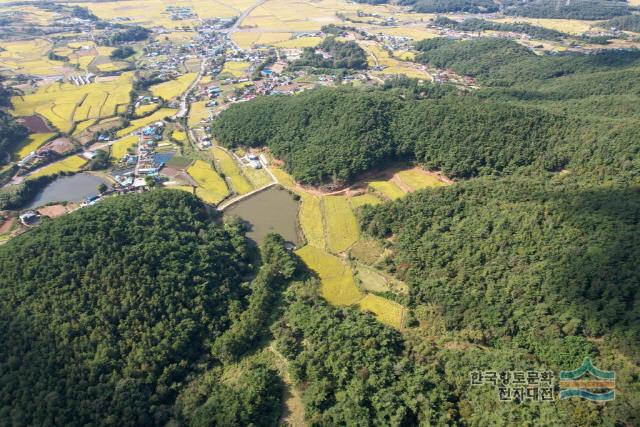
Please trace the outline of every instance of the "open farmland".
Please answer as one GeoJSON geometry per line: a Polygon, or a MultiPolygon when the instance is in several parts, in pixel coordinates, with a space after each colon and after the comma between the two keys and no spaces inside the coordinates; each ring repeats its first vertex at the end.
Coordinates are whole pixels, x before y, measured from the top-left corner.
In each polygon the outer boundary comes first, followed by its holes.
{"type": "Polygon", "coordinates": [[[436,177],[420,169],[413,169],[399,172],[397,175],[403,182],[414,190],[421,190],[419,189],[438,187],[447,185],[436,177]]]}
{"type": "Polygon", "coordinates": [[[231,39],[242,49],[248,49],[257,45],[272,45],[287,40],[291,37],[291,33],[285,32],[265,32],[244,31],[232,33],[231,39]]]}
{"type": "Polygon", "coordinates": [[[249,67],[251,66],[251,62],[241,61],[226,61],[221,72],[221,76],[228,75],[238,78],[247,75],[249,67]]]}
{"type": "Polygon", "coordinates": [[[42,146],[48,141],[56,135],[55,133],[46,133],[42,134],[33,134],[28,137],[26,141],[26,145],[22,146],[17,153],[18,157],[22,159],[38,149],[42,146]]]}
{"type": "Polygon", "coordinates": [[[323,199],[323,210],[325,218],[327,239],[327,245],[330,251],[337,253],[344,252],[359,239],[359,227],[357,221],[350,204],[347,198],[343,196],[328,196],[323,199]]]}
{"type": "Polygon", "coordinates": [[[322,249],[326,248],[322,202],[322,198],[313,195],[303,194],[301,196],[301,205],[299,215],[299,222],[308,244],[316,247],[322,249]]]}
{"type": "Polygon", "coordinates": [[[183,94],[196,78],[197,74],[195,73],[189,73],[181,76],[176,79],[172,80],[156,85],[150,87],[151,92],[156,96],[160,97],[166,100],[170,100],[183,94]]]}
{"type": "Polygon", "coordinates": [[[197,182],[199,187],[197,193],[198,196],[208,203],[212,203],[217,204],[229,195],[229,191],[225,182],[211,166],[202,160],[198,160],[187,169],[187,173],[197,182]]]}
{"type": "Polygon", "coordinates": [[[406,194],[402,189],[392,182],[386,181],[375,181],[368,184],[374,190],[383,196],[389,199],[394,200],[402,197],[406,194]]]}
{"type": "Polygon", "coordinates": [[[115,142],[111,147],[111,156],[113,159],[118,160],[122,158],[127,154],[129,150],[134,148],[134,147],[139,141],[139,137],[135,135],[129,135],[115,142]]]}
{"type": "Polygon", "coordinates": [[[52,43],[44,39],[35,39],[26,41],[0,41],[0,46],[3,50],[0,53],[0,69],[6,69],[13,73],[26,73],[35,75],[44,76],[63,74],[68,69],[65,63],[60,61],[48,60],[47,55],[48,51],[52,48],[52,43]]]}
{"type": "Polygon", "coordinates": [[[117,136],[120,137],[125,136],[157,121],[163,120],[167,117],[173,116],[178,110],[167,108],[163,108],[150,115],[136,120],[132,120],[129,126],[117,132],[117,136]]]}
{"type": "Polygon", "coordinates": [[[75,123],[91,119],[100,119],[114,116],[119,106],[129,104],[130,100],[129,94],[132,88],[133,75],[129,73],[124,73],[115,80],[95,83],[79,86],[69,83],[54,83],[40,88],[34,93],[22,96],[12,96],[12,102],[14,106],[14,114],[20,116],[26,116],[34,114],[38,114],[45,118],[54,126],[62,132],[70,132],[73,128],[75,123]]]}
{"type": "Polygon", "coordinates": [[[382,201],[377,197],[374,194],[368,193],[352,197],[349,199],[353,208],[357,208],[361,207],[365,205],[376,205],[381,203],[382,201]]]}
{"type": "Polygon", "coordinates": [[[316,273],[321,281],[321,292],[323,297],[331,304],[345,306],[352,305],[361,300],[363,296],[357,288],[352,274],[349,267],[344,264],[338,257],[327,253],[311,245],[307,245],[296,252],[307,266],[316,273]]]}
{"type": "Polygon", "coordinates": [[[234,159],[224,150],[218,147],[214,147],[212,150],[215,160],[219,169],[231,183],[231,186],[235,193],[240,195],[245,194],[255,189],[243,174],[242,171],[234,159]]]}
{"type": "Polygon", "coordinates": [[[374,314],[378,320],[391,326],[398,329],[402,328],[406,309],[402,305],[384,298],[372,294],[368,294],[358,304],[361,310],[370,312],[374,314]]]}
{"type": "Polygon", "coordinates": [[[188,126],[193,127],[197,125],[202,121],[208,119],[210,115],[210,109],[206,106],[209,101],[199,101],[191,104],[188,120],[188,126]]]}
{"type": "Polygon", "coordinates": [[[52,175],[62,172],[78,172],[87,162],[87,160],[79,156],[75,155],[74,156],[68,157],[60,161],[53,163],[42,168],[29,176],[29,179],[33,179],[38,177],[52,175]]]}

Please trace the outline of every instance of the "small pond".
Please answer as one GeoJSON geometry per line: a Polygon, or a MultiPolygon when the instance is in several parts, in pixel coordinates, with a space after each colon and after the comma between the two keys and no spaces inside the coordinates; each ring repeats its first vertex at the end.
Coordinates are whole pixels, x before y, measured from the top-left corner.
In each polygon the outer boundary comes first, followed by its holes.
{"type": "Polygon", "coordinates": [[[298,216],[299,204],[288,191],[273,187],[241,201],[225,210],[223,214],[237,216],[244,220],[249,228],[248,237],[258,243],[262,243],[268,233],[278,233],[287,241],[297,245],[301,243],[298,230],[298,216]]]}
{"type": "Polygon", "coordinates": [[[46,186],[38,193],[33,201],[25,208],[32,209],[58,202],[79,202],[85,200],[86,198],[98,195],[97,187],[102,183],[109,184],[106,180],[87,173],[80,173],[72,176],[58,178],[46,186]]]}

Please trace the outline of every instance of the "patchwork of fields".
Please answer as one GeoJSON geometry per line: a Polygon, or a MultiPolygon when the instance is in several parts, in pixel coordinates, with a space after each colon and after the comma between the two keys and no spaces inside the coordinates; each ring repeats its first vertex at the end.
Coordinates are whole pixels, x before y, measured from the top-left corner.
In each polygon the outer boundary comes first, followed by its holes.
{"type": "MultiPolygon", "coordinates": [[[[359,254],[371,252],[367,247],[370,243],[362,242],[354,210],[367,204],[375,205],[387,200],[393,200],[419,189],[440,187],[447,184],[436,176],[417,168],[402,170],[385,180],[367,182],[367,192],[354,195],[318,195],[297,185],[290,175],[278,168],[271,169],[282,185],[297,193],[301,200],[299,215],[299,223],[308,244],[296,252],[309,268],[317,274],[321,282],[321,293],[326,300],[335,305],[357,305],[363,310],[372,312],[379,320],[399,329],[403,326],[406,309],[401,305],[377,294],[390,291],[405,294],[407,289],[405,284],[376,271],[375,268],[360,263],[351,265],[340,257],[353,248],[359,252],[356,258],[366,261],[367,257],[359,254]]],[[[376,264],[379,255],[366,262],[376,264]]]]}
{"type": "Polygon", "coordinates": [[[128,105],[130,101],[129,94],[132,88],[133,78],[133,73],[124,73],[115,80],[100,82],[79,86],[69,83],[55,83],[40,87],[36,92],[22,96],[12,96],[12,102],[14,106],[14,114],[20,116],[26,116],[38,114],[46,119],[61,132],[70,132],[76,123],[92,119],[100,119],[114,116],[118,111],[118,107],[128,105]]]}

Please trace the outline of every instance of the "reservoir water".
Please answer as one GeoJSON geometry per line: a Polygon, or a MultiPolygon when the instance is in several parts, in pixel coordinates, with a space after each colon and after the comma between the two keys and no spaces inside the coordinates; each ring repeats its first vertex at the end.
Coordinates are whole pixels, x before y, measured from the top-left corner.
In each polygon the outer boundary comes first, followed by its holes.
{"type": "Polygon", "coordinates": [[[225,210],[224,215],[236,215],[245,222],[249,229],[247,233],[248,237],[260,244],[268,233],[278,233],[287,241],[297,245],[301,244],[298,228],[298,218],[299,204],[288,191],[275,187],[271,188],[241,201],[225,210]]]}
{"type": "Polygon", "coordinates": [[[61,177],[50,183],[39,192],[34,200],[26,209],[32,209],[57,202],[79,202],[89,197],[98,195],[97,187],[102,183],[109,184],[106,180],[87,173],[82,173],[67,177],[61,177]]]}

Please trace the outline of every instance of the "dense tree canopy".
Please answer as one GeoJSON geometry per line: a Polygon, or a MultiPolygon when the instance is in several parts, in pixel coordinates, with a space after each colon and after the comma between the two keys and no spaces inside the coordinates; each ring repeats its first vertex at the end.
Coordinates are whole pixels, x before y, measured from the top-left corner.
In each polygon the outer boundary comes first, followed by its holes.
{"type": "Polygon", "coordinates": [[[562,0],[509,0],[504,2],[506,6],[504,13],[508,15],[531,17],[532,18],[551,18],[591,20],[606,19],[621,15],[625,15],[629,13],[629,8],[626,1],[614,0],[576,0],[569,2],[562,0]]]}
{"type": "Polygon", "coordinates": [[[28,133],[27,129],[23,126],[17,123],[11,115],[1,110],[0,111],[0,165],[5,164],[10,159],[13,152],[24,140],[27,137],[28,133]]]}
{"type": "Polygon", "coordinates": [[[364,51],[356,42],[352,41],[340,42],[334,37],[329,37],[316,47],[312,48],[305,48],[300,59],[294,62],[294,66],[299,67],[308,66],[317,68],[334,69],[367,69],[367,64],[366,55],[364,51]]]}
{"type": "Polygon", "coordinates": [[[179,192],[154,192],[149,194],[111,199],[63,218],[46,223],[0,248],[0,330],[4,340],[0,350],[0,418],[14,425],[37,425],[49,423],[63,425],[140,425],[163,424],[168,420],[176,390],[194,364],[207,354],[210,343],[230,325],[228,307],[243,296],[242,277],[249,272],[244,239],[237,228],[224,228],[210,221],[200,203],[191,195],[179,192]]]}

